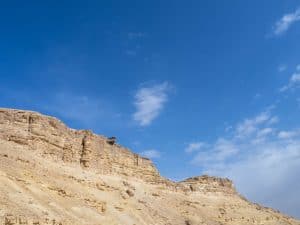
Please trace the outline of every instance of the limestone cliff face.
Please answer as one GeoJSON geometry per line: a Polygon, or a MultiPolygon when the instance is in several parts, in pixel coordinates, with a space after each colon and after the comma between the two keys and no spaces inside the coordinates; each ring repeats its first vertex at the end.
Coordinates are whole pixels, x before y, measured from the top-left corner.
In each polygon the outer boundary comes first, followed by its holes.
{"type": "Polygon", "coordinates": [[[225,178],[202,176],[190,178],[180,182],[173,182],[165,178],[161,177],[151,161],[138,155],[106,138],[95,134],[87,130],[74,130],[69,128],[57,119],[34,112],[8,109],[0,109],[0,224],[9,225],[132,225],[257,225],[300,225],[299,221],[284,215],[274,210],[251,203],[237,193],[232,182],[225,178]]]}
{"type": "Polygon", "coordinates": [[[0,109],[0,138],[9,141],[14,142],[21,145],[29,151],[33,151],[37,154],[55,161],[77,165],[87,170],[92,170],[104,174],[117,174],[138,177],[147,180],[155,180],[160,177],[158,172],[150,160],[133,153],[129,150],[116,144],[109,144],[106,137],[97,135],[87,130],[74,130],[67,127],[60,121],[53,117],[45,116],[35,112],[6,109],[0,109]]]}

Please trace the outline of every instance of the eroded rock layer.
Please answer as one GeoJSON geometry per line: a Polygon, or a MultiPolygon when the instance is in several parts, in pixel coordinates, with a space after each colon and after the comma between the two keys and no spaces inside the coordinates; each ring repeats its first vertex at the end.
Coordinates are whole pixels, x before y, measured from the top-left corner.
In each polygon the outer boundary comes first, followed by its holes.
{"type": "Polygon", "coordinates": [[[104,174],[120,174],[138,177],[147,180],[155,180],[160,178],[158,172],[150,160],[133,153],[129,150],[116,144],[109,144],[107,138],[102,136],[96,135],[87,130],[74,130],[67,127],[60,121],[52,117],[42,115],[35,112],[15,110],[0,109],[0,138],[21,145],[29,151],[33,151],[41,156],[55,161],[80,165],[83,168],[104,174]]]}
{"type": "Polygon", "coordinates": [[[205,176],[190,178],[178,183],[170,181],[160,176],[158,172],[149,159],[143,158],[127,149],[118,145],[104,137],[85,130],[79,131],[68,128],[59,120],[33,112],[7,109],[0,109],[0,224],[9,225],[47,225],[158,225],[255,225],[300,225],[299,221],[284,215],[275,210],[251,203],[237,193],[231,181],[227,179],[205,176]]]}

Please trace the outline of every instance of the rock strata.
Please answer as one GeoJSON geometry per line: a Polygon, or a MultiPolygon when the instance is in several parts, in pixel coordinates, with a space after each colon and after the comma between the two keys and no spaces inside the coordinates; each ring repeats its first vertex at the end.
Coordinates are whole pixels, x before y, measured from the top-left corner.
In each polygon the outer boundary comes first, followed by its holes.
{"type": "Polygon", "coordinates": [[[38,225],[135,225],[253,225],[300,225],[299,221],[272,209],[251,203],[238,194],[232,182],[225,178],[202,176],[190,178],[180,182],[173,182],[160,176],[157,170],[151,161],[132,152],[128,149],[117,144],[114,138],[107,138],[93,133],[87,130],[77,130],[71,129],[57,119],[34,112],[8,109],[0,109],[0,224],[9,225],[15,224],[38,225]]]}
{"type": "Polygon", "coordinates": [[[148,159],[133,153],[129,150],[117,144],[110,144],[108,141],[109,139],[103,136],[93,134],[90,130],[76,130],[70,129],[60,121],[52,117],[42,115],[38,113],[29,111],[14,110],[0,109],[0,138],[21,145],[26,149],[54,161],[59,162],[78,164],[83,168],[106,174],[117,174],[137,177],[148,180],[154,180],[159,179],[159,174],[152,162],[148,159]]]}
{"type": "Polygon", "coordinates": [[[185,188],[187,186],[189,187],[191,191],[197,191],[216,192],[221,192],[230,194],[234,194],[237,193],[234,186],[232,181],[226,178],[211,177],[206,175],[202,175],[204,176],[192,177],[194,178],[189,178],[179,183],[184,184],[185,188]]]}

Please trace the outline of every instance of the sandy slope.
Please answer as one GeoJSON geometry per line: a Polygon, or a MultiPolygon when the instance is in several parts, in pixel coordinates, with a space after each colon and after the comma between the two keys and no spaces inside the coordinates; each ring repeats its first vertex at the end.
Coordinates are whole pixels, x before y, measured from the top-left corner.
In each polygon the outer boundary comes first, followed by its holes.
{"type": "Polygon", "coordinates": [[[85,168],[78,164],[54,160],[30,150],[22,144],[0,138],[0,224],[46,224],[111,225],[115,224],[126,225],[147,225],[193,225],[204,224],[208,225],[233,224],[239,225],[246,224],[272,224],[285,225],[300,224],[300,222],[270,209],[249,202],[237,194],[229,180],[203,177],[193,179],[180,183],[173,183],[162,178],[152,181],[122,174],[105,174],[95,170],[85,168]]]}

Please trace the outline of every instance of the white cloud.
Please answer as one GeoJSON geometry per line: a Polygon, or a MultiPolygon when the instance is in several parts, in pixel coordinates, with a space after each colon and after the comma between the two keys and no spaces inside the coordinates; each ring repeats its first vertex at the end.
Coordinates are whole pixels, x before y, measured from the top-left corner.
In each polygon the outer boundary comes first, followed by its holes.
{"type": "Polygon", "coordinates": [[[284,72],[287,68],[287,66],[283,64],[281,65],[279,65],[278,70],[280,72],[284,72]]]}
{"type": "Polygon", "coordinates": [[[223,161],[234,155],[239,151],[235,144],[235,143],[230,140],[225,139],[221,138],[219,138],[216,142],[213,150],[215,153],[215,154],[214,158],[218,161],[223,161]]]}
{"type": "Polygon", "coordinates": [[[273,128],[268,127],[266,128],[265,128],[258,130],[257,135],[257,137],[264,137],[274,132],[273,128]]]}
{"type": "Polygon", "coordinates": [[[201,148],[206,147],[206,144],[202,142],[191,142],[193,143],[189,143],[187,147],[185,148],[185,152],[187,153],[191,153],[197,151],[199,151],[201,148]]]}
{"type": "Polygon", "coordinates": [[[278,131],[277,124],[269,121],[279,121],[277,116],[272,115],[271,111],[265,111],[254,117],[246,119],[232,127],[234,132],[230,134],[226,133],[226,137],[220,137],[211,143],[205,143],[210,147],[194,153],[191,163],[200,166],[204,173],[224,177],[228,177],[233,180],[238,190],[250,200],[275,208],[287,213],[300,217],[300,202],[296,200],[300,194],[300,181],[298,178],[300,171],[300,140],[299,142],[300,132],[296,130],[278,131]]]}
{"type": "Polygon", "coordinates": [[[141,156],[152,159],[156,158],[160,158],[161,154],[159,151],[152,149],[148,150],[146,150],[140,153],[141,156]]]}
{"type": "Polygon", "coordinates": [[[284,92],[288,90],[290,88],[289,85],[286,85],[282,87],[278,90],[281,92],[284,92]]]}
{"type": "Polygon", "coordinates": [[[291,77],[290,81],[293,83],[297,83],[300,82],[300,73],[294,73],[291,77]]]}
{"type": "Polygon", "coordinates": [[[286,14],[278,21],[277,21],[273,29],[273,34],[277,36],[280,35],[281,35],[287,31],[291,26],[291,25],[300,20],[300,9],[298,9],[293,13],[286,14]]]}
{"type": "Polygon", "coordinates": [[[296,70],[299,71],[300,71],[300,65],[299,63],[296,67],[296,70]]]}
{"type": "Polygon", "coordinates": [[[135,95],[135,99],[134,104],[136,108],[136,112],[133,115],[133,119],[138,122],[140,126],[145,126],[150,125],[155,118],[157,118],[163,109],[165,104],[168,100],[168,91],[170,88],[170,86],[168,82],[164,82],[164,83],[159,84],[148,87],[143,87],[139,89],[135,95]]]}
{"type": "Polygon", "coordinates": [[[266,123],[269,123],[276,122],[276,117],[271,117],[270,113],[267,111],[265,112],[263,112],[255,117],[256,118],[246,119],[237,125],[235,132],[236,137],[239,138],[245,138],[251,135],[258,130],[259,125],[266,123]]]}
{"type": "Polygon", "coordinates": [[[210,146],[211,147],[204,149],[207,151],[204,151],[198,152],[191,162],[194,164],[199,164],[203,165],[216,164],[222,163],[225,161],[230,157],[238,153],[238,149],[235,144],[235,143],[230,140],[225,139],[223,138],[219,138],[216,142],[211,145],[209,145],[205,143],[202,145],[206,146],[210,146]],[[206,153],[209,152],[209,154],[206,153]]]}
{"type": "Polygon", "coordinates": [[[283,139],[288,139],[293,138],[298,135],[299,135],[299,132],[297,131],[280,131],[278,134],[278,138],[283,139]]]}
{"type": "Polygon", "coordinates": [[[275,116],[271,117],[271,118],[268,122],[269,125],[272,125],[279,122],[279,120],[278,116],[275,116]]]}
{"type": "Polygon", "coordinates": [[[242,159],[229,164],[227,164],[220,169],[216,167],[208,172],[216,175],[229,177],[233,179],[238,190],[250,200],[266,205],[298,217],[300,217],[300,205],[299,201],[300,191],[300,180],[298,179],[300,170],[300,141],[287,142],[283,141],[278,142],[269,140],[256,146],[247,145],[242,151],[251,151],[253,154],[248,154],[242,159]]]}
{"type": "Polygon", "coordinates": [[[281,88],[280,87],[280,92],[284,92],[291,89],[296,88],[300,85],[300,73],[294,73],[290,78],[289,83],[281,88]]]}
{"type": "Polygon", "coordinates": [[[288,84],[285,85],[279,89],[280,92],[284,92],[292,89],[300,87],[300,73],[299,68],[300,70],[300,66],[299,64],[296,68],[296,72],[293,73],[290,78],[288,84]]]}

